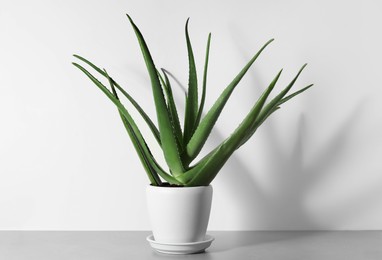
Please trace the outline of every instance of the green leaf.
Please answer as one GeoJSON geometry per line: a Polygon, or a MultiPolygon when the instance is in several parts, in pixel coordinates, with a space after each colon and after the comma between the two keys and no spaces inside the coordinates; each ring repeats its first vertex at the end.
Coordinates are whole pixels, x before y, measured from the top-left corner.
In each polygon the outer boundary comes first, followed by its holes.
{"type": "Polygon", "coordinates": [[[175,102],[173,97],[171,84],[165,70],[163,68],[162,70],[165,78],[164,80],[159,71],[158,72],[159,77],[161,82],[164,87],[167,99],[168,107],[168,109],[170,113],[170,117],[171,121],[177,141],[178,149],[180,153],[182,152],[184,148],[183,143],[183,135],[175,102]]]}
{"type": "Polygon", "coordinates": [[[147,174],[150,180],[151,184],[156,186],[160,186],[162,183],[155,170],[151,165],[149,161],[149,159],[146,155],[144,149],[140,143],[138,138],[131,125],[121,111],[119,111],[120,116],[123,123],[128,133],[136,151],[147,174]]]}
{"type": "Polygon", "coordinates": [[[293,94],[286,96],[288,97],[283,98],[294,84],[302,71],[305,67],[306,63],[300,70],[296,76],[288,86],[277,96],[267,105],[265,106],[263,110],[260,114],[258,118],[251,127],[248,135],[242,142],[240,146],[246,142],[256,131],[270,115],[280,108],[279,106],[284,103],[296,96],[300,94],[308,89],[314,85],[312,84],[307,86],[300,90],[293,93],[293,94]]]}
{"type": "Polygon", "coordinates": [[[107,77],[107,76],[104,71],[103,71],[98,67],[91,62],[84,58],[78,55],[72,55],[75,57],[89,65],[91,67],[100,74],[105,77],[110,79],[115,87],[124,95],[135,108],[136,109],[147,124],[152,132],[159,145],[161,145],[160,135],[158,129],[149,117],[144,111],[139,104],[135,101],[133,97],[128,94],[119,84],[110,77],[107,77]]]}
{"type": "Polygon", "coordinates": [[[200,122],[204,107],[205,101],[206,91],[207,75],[208,63],[209,59],[209,55],[211,36],[211,32],[208,36],[206,51],[205,64],[204,66],[203,83],[202,93],[200,105],[199,106],[198,113],[194,128],[195,129],[197,128],[200,122]]]}
{"type": "Polygon", "coordinates": [[[239,144],[237,149],[239,148],[250,139],[259,127],[265,122],[267,118],[275,112],[281,108],[277,106],[278,107],[275,107],[271,110],[264,116],[261,118],[259,117],[255,124],[250,130],[246,137],[242,140],[240,144],[239,144]]]}
{"type": "Polygon", "coordinates": [[[168,165],[171,170],[171,173],[175,176],[179,175],[184,172],[183,164],[180,158],[179,152],[177,148],[176,139],[174,134],[174,130],[172,126],[169,113],[163,93],[162,88],[160,82],[158,78],[157,71],[150,53],[148,48],[142,35],[140,31],[133,21],[129,15],[127,16],[134,30],[138,40],[146,65],[151,81],[157,116],[162,147],[165,159],[168,165]]]}
{"type": "MultiPolygon", "coordinates": [[[[163,170],[159,164],[157,163],[139,130],[136,126],[132,118],[127,118],[119,109],[119,113],[122,120],[126,129],[130,136],[133,142],[136,147],[136,151],[141,158],[144,168],[149,170],[149,172],[154,178],[156,183],[157,183],[159,187],[162,183],[160,179],[157,174],[158,174],[164,179],[171,184],[183,185],[183,184],[163,170]]],[[[114,95],[118,100],[118,96],[113,83],[111,79],[107,74],[106,69],[105,72],[109,80],[109,83],[112,89],[114,95]]],[[[149,175],[150,181],[151,179],[149,175]]]]}
{"type": "MultiPolygon", "coordinates": [[[[171,184],[183,185],[183,183],[182,183],[163,170],[153,157],[146,143],[147,142],[140,143],[138,138],[135,137],[134,139],[137,143],[138,149],[136,148],[138,155],[144,159],[143,165],[145,169],[148,168],[153,176],[157,176],[155,175],[158,174],[165,180],[171,184]]],[[[125,126],[125,127],[131,137],[130,131],[131,133],[132,131],[132,135],[135,136],[134,132],[132,129],[131,125],[123,114],[119,111],[122,120],[125,126]]]]}
{"type": "MultiPolygon", "coordinates": [[[[265,118],[267,114],[274,108],[280,105],[278,104],[289,91],[293,86],[304,69],[307,65],[308,64],[304,64],[290,83],[275,97],[267,104],[261,112],[259,116],[259,121],[261,121],[264,116],[265,118]]],[[[294,96],[291,97],[283,102],[283,103],[293,97],[294,96]]],[[[252,126],[253,128],[256,124],[256,121],[253,126],[252,126]]],[[[306,87],[305,90],[307,89],[306,87]]]]}
{"type": "Polygon", "coordinates": [[[267,98],[276,84],[281,74],[282,70],[281,70],[260,97],[247,115],[240,124],[230,136],[217,147],[215,148],[213,152],[206,156],[207,159],[201,160],[201,162],[180,177],[181,181],[186,183],[187,186],[194,186],[207,185],[214,179],[216,175],[231,155],[237,149],[241,142],[247,135],[251,125],[256,121],[267,98]]]}
{"type": "Polygon", "coordinates": [[[144,138],[140,134],[139,130],[136,125],[134,121],[126,109],[121,103],[118,98],[117,93],[116,94],[113,84],[112,87],[114,94],[112,93],[99,81],[90,73],[80,65],[74,62],[73,65],[80,69],[84,74],[88,76],[93,83],[116,105],[119,110],[123,115],[129,122],[128,129],[129,134],[135,148],[141,161],[152,184],[157,186],[161,184],[161,182],[159,178],[155,172],[150,166],[142,150],[142,148],[139,144],[139,138],[144,138]]]}
{"type": "Polygon", "coordinates": [[[296,96],[302,93],[313,86],[315,84],[311,84],[307,86],[298,91],[295,92],[282,99],[278,102],[278,105],[280,105],[286,102],[296,96]]]}
{"type": "Polygon", "coordinates": [[[183,138],[185,146],[190,139],[193,133],[198,111],[198,92],[197,79],[197,75],[194,57],[190,39],[189,37],[188,28],[189,19],[188,18],[185,27],[185,31],[187,46],[189,65],[189,74],[188,89],[186,103],[185,114],[184,129],[184,133],[183,138]]]}
{"type": "Polygon", "coordinates": [[[274,40],[271,39],[259,50],[247,64],[234,79],[225,89],[219,97],[203,119],[200,123],[192,137],[186,147],[186,154],[182,156],[190,162],[198,155],[207,139],[220,114],[233,91],[242,78],[246,73],[251,66],[256,60],[264,49],[274,40]]]}

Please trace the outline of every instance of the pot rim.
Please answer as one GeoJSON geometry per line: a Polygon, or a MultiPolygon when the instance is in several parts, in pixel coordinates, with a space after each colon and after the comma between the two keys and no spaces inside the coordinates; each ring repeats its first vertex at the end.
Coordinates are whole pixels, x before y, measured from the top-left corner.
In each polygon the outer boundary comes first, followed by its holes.
{"type": "Polygon", "coordinates": [[[180,189],[204,189],[209,188],[211,187],[212,189],[212,185],[210,184],[207,186],[193,186],[189,187],[185,186],[157,186],[149,184],[147,187],[151,189],[151,188],[154,189],[175,189],[173,190],[180,189]]]}

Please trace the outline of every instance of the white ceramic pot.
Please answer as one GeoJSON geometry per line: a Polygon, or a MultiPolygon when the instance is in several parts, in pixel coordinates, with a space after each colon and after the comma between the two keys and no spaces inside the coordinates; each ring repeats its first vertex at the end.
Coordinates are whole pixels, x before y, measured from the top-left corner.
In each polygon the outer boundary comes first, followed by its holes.
{"type": "Polygon", "coordinates": [[[150,185],[147,189],[147,202],[154,240],[163,243],[186,243],[204,241],[209,219],[212,197],[212,186],[186,187],[159,187],[150,185]]]}

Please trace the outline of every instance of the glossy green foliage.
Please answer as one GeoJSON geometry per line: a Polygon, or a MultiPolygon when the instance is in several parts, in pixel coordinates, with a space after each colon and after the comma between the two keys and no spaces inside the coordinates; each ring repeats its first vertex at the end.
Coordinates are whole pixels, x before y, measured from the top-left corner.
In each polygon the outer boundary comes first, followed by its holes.
{"type": "Polygon", "coordinates": [[[103,83],[99,80],[83,66],[76,62],[72,63],[83,72],[114,104],[118,110],[122,121],[152,185],[161,186],[163,180],[171,184],[182,186],[208,186],[233,153],[237,149],[251,138],[261,124],[272,114],[279,109],[282,104],[310,88],[311,84],[291,94],[287,95],[296,82],[306,64],[301,68],[293,80],[277,95],[267,103],[267,99],[281,76],[281,70],[275,77],[233,133],[214,149],[197,162],[193,162],[202,149],[231,94],[244,76],[263,51],[273,40],[268,41],[252,58],[222,92],[213,105],[203,117],[203,112],[206,95],[207,76],[211,38],[211,33],[208,37],[205,57],[201,96],[200,103],[198,97],[198,81],[194,55],[188,31],[188,19],[185,27],[186,45],[188,54],[189,68],[188,90],[184,109],[185,115],[183,129],[181,125],[169,78],[165,70],[159,71],[155,65],[151,54],[142,34],[131,18],[127,15],[135,33],[150,77],[157,117],[157,127],[131,95],[116,82],[106,71],[101,69],[88,60],[78,55],[74,55],[79,61],[86,64],[101,76],[107,83],[103,83]],[[161,167],[152,154],[149,147],[130,113],[120,100],[118,91],[124,96],[137,111],[147,124],[162,150],[167,164],[167,171],[161,167]]]}

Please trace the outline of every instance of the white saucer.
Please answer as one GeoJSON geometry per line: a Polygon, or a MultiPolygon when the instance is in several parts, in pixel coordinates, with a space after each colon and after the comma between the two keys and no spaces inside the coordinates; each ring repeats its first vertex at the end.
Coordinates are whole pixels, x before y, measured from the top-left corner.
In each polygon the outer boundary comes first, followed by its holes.
{"type": "Polygon", "coordinates": [[[190,254],[203,252],[205,249],[209,247],[214,239],[214,237],[207,235],[205,236],[205,240],[197,242],[185,243],[163,243],[155,241],[153,235],[149,235],[146,239],[150,244],[152,248],[161,253],[170,254],[190,254]]]}

